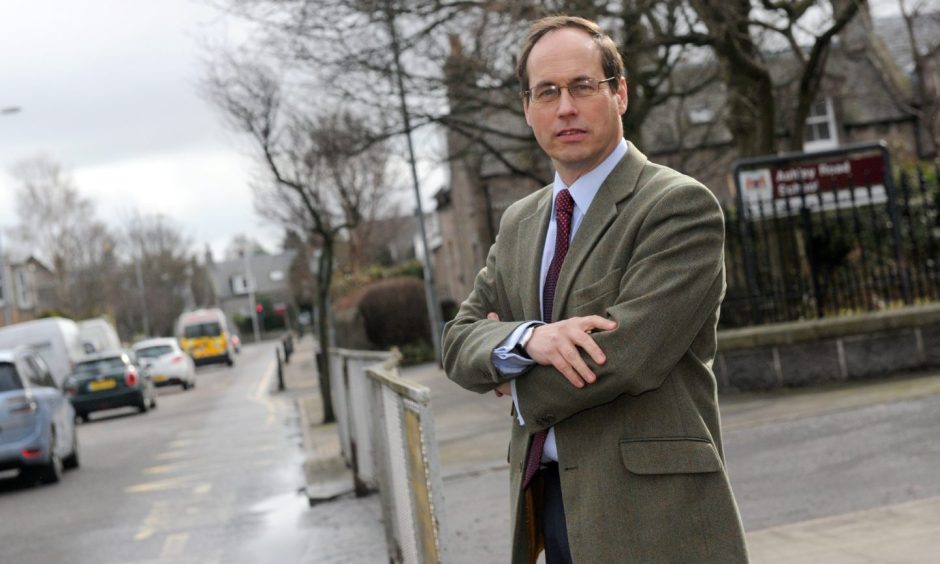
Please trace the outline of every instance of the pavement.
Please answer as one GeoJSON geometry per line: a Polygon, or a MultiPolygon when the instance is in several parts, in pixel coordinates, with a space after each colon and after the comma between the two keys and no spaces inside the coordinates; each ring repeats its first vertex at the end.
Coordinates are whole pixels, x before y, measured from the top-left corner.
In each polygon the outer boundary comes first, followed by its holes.
{"type": "MultiPolygon", "coordinates": [[[[401,376],[430,387],[444,494],[443,528],[447,563],[507,562],[510,549],[507,450],[508,446],[510,399],[470,393],[449,382],[435,363],[401,369],[401,376]]],[[[879,563],[902,564],[940,562],[940,497],[934,497],[754,530],[746,531],[752,562],[759,564],[796,563],[806,564],[879,563]]],[[[295,353],[284,369],[285,393],[296,400],[306,455],[305,472],[311,511],[321,511],[329,520],[329,527],[311,539],[317,562],[387,562],[378,495],[355,497],[352,476],[341,458],[336,424],[322,424],[322,405],[316,381],[313,338],[295,339],[295,353]]],[[[799,418],[940,393],[940,373],[870,383],[764,393],[722,395],[720,399],[724,429],[743,429],[799,418]]]]}

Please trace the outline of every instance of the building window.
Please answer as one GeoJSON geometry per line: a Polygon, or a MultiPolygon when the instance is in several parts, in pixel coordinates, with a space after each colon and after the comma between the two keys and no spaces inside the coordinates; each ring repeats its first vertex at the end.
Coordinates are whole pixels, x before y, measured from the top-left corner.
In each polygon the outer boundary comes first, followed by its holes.
{"type": "Polygon", "coordinates": [[[806,121],[804,136],[804,151],[817,151],[831,149],[838,147],[838,139],[836,131],[835,119],[831,99],[827,97],[813,103],[806,121]]]}
{"type": "Polygon", "coordinates": [[[25,269],[17,269],[14,274],[15,286],[15,292],[17,307],[21,310],[27,310],[33,308],[33,303],[30,283],[28,273],[25,269]]]}
{"type": "Polygon", "coordinates": [[[693,109],[688,112],[689,122],[694,125],[701,125],[710,123],[714,121],[714,112],[708,108],[701,108],[697,109],[693,109]]]}
{"type": "Polygon", "coordinates": [[[269,279],[274,282],[281,282],[284,278],[284,273],[279,270],[274,270],[269,273],[269,279]]]}
{"type": "Polygon", "coordinates": [[[230,286],[233,294],[237,295],[248,294],[251,290],[250,284],[248,278],[242,274],[236,274],[230,277],[230,286]]]}

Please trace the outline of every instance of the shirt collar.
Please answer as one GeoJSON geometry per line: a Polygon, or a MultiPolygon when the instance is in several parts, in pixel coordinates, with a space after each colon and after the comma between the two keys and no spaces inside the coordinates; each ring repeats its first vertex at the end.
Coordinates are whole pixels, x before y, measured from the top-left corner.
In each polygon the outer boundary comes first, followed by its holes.
{"type": "Polygon", "coordinates": [[[625,140],[621,139],[619,143],[605,160],[592,170],[578,178],[571,186],[566,186],[556,171],[553,186],[552,198],[553,204],[558,193],[564,189],[568,189],[574,200],[576,207],[582,214],[586,212],[601,186],[613,169],[627,153],[628,146],[625,140]]]}

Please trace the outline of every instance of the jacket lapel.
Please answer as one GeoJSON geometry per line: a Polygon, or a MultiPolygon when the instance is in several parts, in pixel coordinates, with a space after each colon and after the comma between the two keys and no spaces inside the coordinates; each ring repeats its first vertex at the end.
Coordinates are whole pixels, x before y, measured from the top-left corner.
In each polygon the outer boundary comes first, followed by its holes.
{"type": "Polygon", "coordinates": [[[515,271],[519,276],[524,319],[533,320],[541,320],[540,291],[540,276],[542,253],[546,236],[551,210],[551,200],[552,192],[550,184],[547,188],[543,188],[544,194],[538,199],[538,203],[531,214],[521,220],[515,247],[516,254],[515,271]]]}
{"type": "Polygon", "coordinates": [[[647,162],[647,157],[630,142],[628,152],[612,171],[600,188],[585,215],[572,241],[560,273],[552,310],[560,313],[564,312],[575,276],[581,269],[584,263],[602,236],[618,216],[618,205],[633,193],[643,168],[647,162]]]}

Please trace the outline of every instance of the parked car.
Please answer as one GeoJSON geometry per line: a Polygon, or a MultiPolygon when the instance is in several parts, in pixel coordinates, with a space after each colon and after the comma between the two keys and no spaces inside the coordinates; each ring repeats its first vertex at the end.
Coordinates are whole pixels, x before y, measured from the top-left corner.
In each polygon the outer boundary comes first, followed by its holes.
{"type": "Polygon", "coordinates": [[[154,338],[138,342],[131,348],[139,367],[149,375],[156,386],[179,385],[185,390],[195,387],[196,382],[195,365],[193,359],[181,349],[175,338],[154,338]]]}
{"type": "Polygon", "coordinates": [[[84,360],[76,364],[73,374],[66,380],[65,390],[78,417],[87,422],[91,412],[121,407],[135,407],[144,414],[151,408],[157,408],[157,396],[154,383],[150,376],[140,371],[125,352],[92,354],[84,360]]]}
{"type": "Polygon", "coordinates": [[[19,469],[21,478],[38,480],[44,483],[54,483],[60,480],[64,468],[74,468],[79,466],[79,449],[73,407],[55,382],[48,367],[39,355],[24,347],[11,350],[0,350],[0,470],[19,469]]]}

